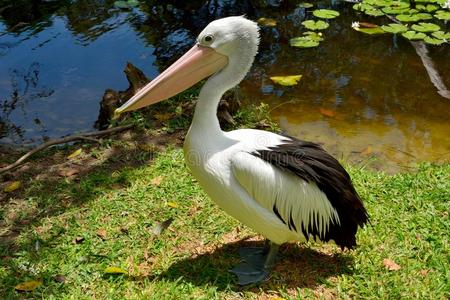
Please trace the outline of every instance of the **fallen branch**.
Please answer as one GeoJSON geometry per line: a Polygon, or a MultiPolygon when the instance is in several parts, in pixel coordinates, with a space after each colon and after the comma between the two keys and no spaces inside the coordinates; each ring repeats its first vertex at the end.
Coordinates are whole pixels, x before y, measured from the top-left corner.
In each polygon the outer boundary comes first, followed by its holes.
{"type": "MultiPolygon", "coordinates": [[[[437,70],[433,61],[428,54],[428,50],[424,42],[416,41],[409,41],[414,48],[417,54],[421,59],[422,62],[433,85],[436,87],[438,94],[445,98],[450,99],[450,90],[448,90],[443,81],[437,70]]],[[[395,18],[387,14],[387,16],[390,20],[398,24],[403,24],[395,18]]]]}
{"type": "Polygon", "coordinates": [[[93,142],[100,142],[92,137],[104,136],[110,134],[128,129],[135,125],[124,125],[126,126],[121,126],[99,131],[82,134],[73,135],[62,138],[49,141],[31,150],[25,154],[13,163],[7,166],[0,169],[0,174],[2,174],[16,168],[17,167],[22,164],[30,157],[34,154],[47,148],[54,145],[67,143],[78,140],[87,140],[93,142]]]}

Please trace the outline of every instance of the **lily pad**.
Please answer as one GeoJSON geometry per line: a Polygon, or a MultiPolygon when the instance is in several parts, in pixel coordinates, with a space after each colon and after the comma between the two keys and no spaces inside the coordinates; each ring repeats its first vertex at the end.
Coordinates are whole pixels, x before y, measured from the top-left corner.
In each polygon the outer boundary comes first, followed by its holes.
{"type": "Polygon", "coordinates": [[[301,23],[303,25],[308,29],[313,30],[321,30],[325,29],[329,27],[329,24],[324,21],[320,20],[316,21],[312,20],[308,20],[301,23]]]}
{"type": "Polygon", "coordinates": [[[383,16],[385,15],[381,10],[377,9],[369,9],[371,10],[366,10],[363,12],[367,15],[376,17],[379,16],[383,16]]]}
{"type": "Polygon", "coordinates": [[[392,23],[390,24],[389,24],[381,26],[381,27],[385,32],[394,33],[394,34],[399,33],[405,32],[409,29],[404,25],[402,24],[392,23]]]}
{"type": "Polygon", "coordinates": [[[432,33],[432,36],[438,39],[443,39],[441,40],[447,39],[445,40],[450,40],[450,32],[438,31],[432,33]]]}
{"type": "Polygon", "coordinates": [[[379,34],[384,34],[385,32],[382,28],[377,26],[378,27],[365,28],[357,27],[353,27],[355,30],[360,32],[372,35],[379,34]]]}
{"type": "Polygon", "coordinates": [[[269,78],[275,83],[284,86],[292,86],[297,85],[302,76],[303,75],[292,75],[288,76],[274,76],[269,78]]]}
{"type": "Polygon", "coordinates": [[[313,39],[307,36],[303,36],[301,37],[297,37],[290,39],[290,45],[293,47],[307,48],[316,47],[319,45],[319,41],[313,39]]]}
{"type": "Polygon", "coordinates": [[[409,11],[407,10],[409,9],[402,8],[388,7],[384,7],[382,10],[384,13],[394,15],[403,14],[409,11]]]}
{"type": "Polygon", "coordinates": [[[433,23],[419,23],[417,24],[413,24],[411,28],[416,31],[423,32],[433,32],[438,31],[440,30],[440,26],[433,23]]]}
{"type": "Polygon", "coordinates": [[[114,2],[114,6],[121,9],[130,9],[140,4],[139,3],[137,0],[130,0],[128,1],[118,1],[114,2]]]}
{"type": "Polygon", "coordinates": [[[396,16],[397,20],[401,21],[402,22],[415,22],[419,21],[419,17],[418,19],[417,14],[410,15],[408,14],[400,14],[396,16]]]}
{"type": "Polygon", "coordinates": [[[434,16],[435,17],[439,19],[447,21],[450,20],[450,11],[439,10],[439,12],[438,10],[434,16]]]}
{"type": "Polygon", "coordinates": [[[313,15],[319,18],[327,19],[331,19],[335,18],[341,14],[338,11],[326,9],[318,9],[313,11],[313,15]]]}
{"type": "Polygon", "coordinates": [[[418,4],[417,6],[416,4],[416,9],[423,11],[429,12],[433,12],[439,9],[440,8],[436,5],[430,4],[427,5],[423,4],[418,4]]]}
{"type": "Polygon", "coordinates": [[[323,41],[322,34],[323,33],[319,32],[307,31],[308,32],[304,32],[303,35],[308,37],[310,39],[318,42],[323,41]]]}
{"type": "Polygon", "coordinates": [[[354,10],[363,11],[363,12],[368,10],[372,10],[376,9],[375,7],[371,5],[366,3],[367,2],[362,2],[364,3],[358,3],[353,5],[353,8],[354,10]]]}
{"type": "Polygon", "coordinates": [[[402,8],[406,9],[410,7],[410,6],[409,2],[399,1],[391,1],[390,5],[388,6],[396,8],[402,8]]]}
{"type": "Polygon", "coordinates": [[[303,8],[310,8],[314,6],[312,3],[304,2],[302,3],[300,3],[296,6],[303,8]]]}
{"type": "Polygon", "coordinates": [[[424,33],[420,32],[410,31],[406,31],[408,32],[401,33],[403,34],[401,35],[410,40],[421,40],[425,38],[427,36],[424,33]]]}
{"type": "Polygon", "coordinates": [[[418,20],[429,20],[433,18],[433,16],[431,14],[427,13],[418,13],[415,15],[418,20]]]}
{"type": "Polygon", "coordinates": [[[445,40],[441,39],[434,38],[432,37],[427,36],[423,39],[427,44],[436,45],[440,45],[446,42],[445,40]]]}

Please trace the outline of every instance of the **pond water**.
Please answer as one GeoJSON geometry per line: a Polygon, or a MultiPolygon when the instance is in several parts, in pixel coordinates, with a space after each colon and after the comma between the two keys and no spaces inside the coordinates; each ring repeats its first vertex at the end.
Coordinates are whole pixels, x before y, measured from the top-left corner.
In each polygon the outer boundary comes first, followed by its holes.
{"type": "MultiPolygon", "coordinates": [[[[325,40],[318,48],[302,49],[289,47],[289,39],[306,31],[300,23],[311,15],[310,11],[296,7],[297,1],[232,1],[141,1],[137,8],[127,11],[114,8],[114,1],[105,0],[55,1],[20,1],[0,1],[0,143],[27,145],[76,132],[91,130],[98,115],[99,103],[106,88],[122,90],[129,86],[122,71],[127,61],[132,62],[150,77],[155,76],[191,46],[196,36],[207,23],[214,19],[230,15],[246,14],[250,18],[270,17],[276,19],[277,27],[262,27],[262,43],[254,67],[239,88],[244,103],[269,103],[273,117],[287,133],[297,137],[322,143],[332,153],[348,160],[391,171],[407,170],[419,161],[449,162],[450,158],[450,100],[440,96],[432,83],[419,56],[407,40],[389,35],[371,36],[355,31],[350,26],[353,21],[366,21],[380,24],[390,22],[383,17],[375,19],[361,16],[352,10],[352,4],[338,1],[316,1],[318,7],[337,9],[342,15],[329,22],[331,27],[324,31],[325,40]],[[269,76],[303,74],[299,85],[292,87],[275,86],[270,80],[269,76]]],[[[450,44],[437,47],[428,47],[429,55],[446,86],[450,88],[450,44]]]]}

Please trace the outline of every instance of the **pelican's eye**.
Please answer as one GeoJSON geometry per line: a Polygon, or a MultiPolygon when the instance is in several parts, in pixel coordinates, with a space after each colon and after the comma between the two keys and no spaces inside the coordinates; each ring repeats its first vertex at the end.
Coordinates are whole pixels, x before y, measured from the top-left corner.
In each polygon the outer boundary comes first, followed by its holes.
{"type": "Polygon", "coordinates": [[[205,43],[209,44],[213,42],[214,38],[213,35],[205,35],[203,38],[204,43],[205,43]]]}

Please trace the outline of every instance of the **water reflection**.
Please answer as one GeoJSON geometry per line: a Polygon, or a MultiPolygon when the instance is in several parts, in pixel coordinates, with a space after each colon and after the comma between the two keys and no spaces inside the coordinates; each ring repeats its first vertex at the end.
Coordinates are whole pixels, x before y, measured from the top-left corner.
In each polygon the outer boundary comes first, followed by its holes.
{"type": "MultiPolygon", "coordinates": [[[[341,12],[341,17],[330,21],[331,27],[325,31],[325,41],[316,49],[299,50],[289,47],[289,39],[299,35],[304,30],[300,24],[312,11],[297,7],[298,1],[266,0],[140,1],[139,7],[130,11],[115,9],[112,0],[45,1],[0,1],[0,69],[10,71],[0,73],[0,97],[2,105],[0,128],[2,142],[26,143],[39,141],[45,136],[55,137],[91,128],[95,120],[99,103],[105,89],[110,88],[118,90],[126,88],[127,84],[122,72],[127,61],[131,61],[144,71],[149,77],[153,77],[191,46],[196,36],[207,23],[222,16],[246,14],[249,18],[270,17],[278,20],[275,28],[262,28],[260,52],[248,77],[241,85],[244,100],[251,102],[268,102],[273,109],[273,114],[288,132],[301,138],[324,142],[328,149],[351,159],[368,159],[375,155],[378,161],[386,160],[405,163],[423,159],[447,159],[450,151],[448,112],[450,107],[449,101],[438,95],[413,47],[407,41],[390,36],[367,36],[352,30],[350,26],[352,21],[363,19],[351,9],[351,4],[338,1],[315,1],[319,7],[333,7],[341,12]],[[292,88],[277,87],[269,80],[271,75],[304,74],[300,84],[292,88]],[[14,82],[20,82],[21,96],[14,98],[14,82]],[[23,92],[27,82],[31,89],[25,97],[23,92]],[[32,77],[37,66],[40,76],[32,77]],[[40,84],[33,85],[35,78],[40,84]]],[[[449,45],[441,47],[430,47],[430,55],[446,83],[450,87],[450,54],[449,45]]],[[[378,19],[363,20],[383,22],[378,19]]]]}

